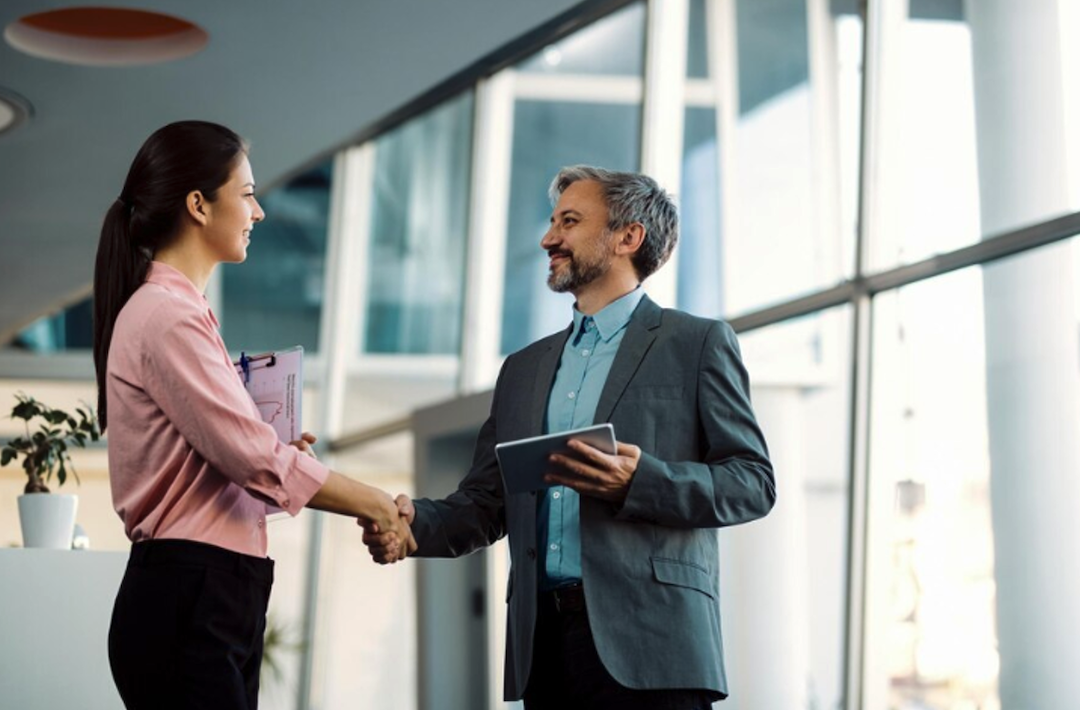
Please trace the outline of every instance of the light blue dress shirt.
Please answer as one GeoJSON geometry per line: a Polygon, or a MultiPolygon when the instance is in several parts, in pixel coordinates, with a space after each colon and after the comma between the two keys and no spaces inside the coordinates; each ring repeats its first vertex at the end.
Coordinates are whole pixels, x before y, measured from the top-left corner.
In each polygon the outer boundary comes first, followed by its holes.
{"type": "MultiPolygon", "coordinates": [[[[545,433],[553,433],[592,425],[602,391],[627,326],[644,293],[640,287],[603,308],[593,316],[586,316],[574,308],[574,329],[564,348],[548,402],[545,433]]],[[[540,584],[542,590],[549,590],[581,581],[581,560],[579,494],[565,486],[554,486],[546,491],[538,504],[538,541],[541,549],[540,584]]]]}

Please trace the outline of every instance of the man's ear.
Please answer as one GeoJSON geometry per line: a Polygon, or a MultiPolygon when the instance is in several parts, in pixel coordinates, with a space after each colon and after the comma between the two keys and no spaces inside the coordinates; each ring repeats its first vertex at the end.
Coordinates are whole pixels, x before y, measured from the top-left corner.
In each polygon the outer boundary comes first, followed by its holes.
{"type": "Polygon", "coordinates": [[[208,221],[209,213],[209,209],[208,202],[200,191],[196,190],[189,193],[186,198],[186,210],[189,216],[199,224],[206,225],[208,221]]]}
{"type": "Polygon", "coordinates": [[[616,253],[620,255],[631,255],[637,252],[643,244],[646,234],[646,230],[642,224],[636,222],[629,225],[617,233],[616,253]]]}

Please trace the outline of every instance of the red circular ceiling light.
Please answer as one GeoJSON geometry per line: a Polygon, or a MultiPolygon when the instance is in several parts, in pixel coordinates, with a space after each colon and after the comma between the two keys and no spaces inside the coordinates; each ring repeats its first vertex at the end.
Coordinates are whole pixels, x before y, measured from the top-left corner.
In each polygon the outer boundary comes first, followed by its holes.
{"type": "Polygon", "coordinates": [[[177,17],[155,12],[122,8],[96,7],[80,7],[55,10],[27,15],[5,27],[4,37],[11,46],[31,56],[73,64],[103,66],[127,66],[164,62],[188,56],[202,49],[208,41],[208,34],[195,24],[177,17]]]}

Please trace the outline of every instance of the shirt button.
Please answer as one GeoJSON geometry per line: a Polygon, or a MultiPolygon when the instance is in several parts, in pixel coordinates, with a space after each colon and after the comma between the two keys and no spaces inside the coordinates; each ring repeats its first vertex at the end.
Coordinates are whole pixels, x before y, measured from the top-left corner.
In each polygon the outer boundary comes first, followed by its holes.
{"type": "Polygon", "coordinates": [[[581,351],[581,355],[586,357],[589,356],[590,352],[590,350],[589,349],[585,349],[581,351]]]}
{"type": "Polygon", "coordinates": [[[559,548],[558,544],[553,543],[550,545],[550,549],[553,551],[557,551],[559,548]]]}
{"type": "Polygon", "coordinates": [[[552,495],[553,499],[558,499],[561,497],[561,493],[557,491],[555,491],[552,495]]]}
{"type": "Polygon", "coordinates": [[[261,518],[260,518],[257,523],[257,524],[259,527],[263,527],[265,521],[261,518]]]}
{"type": "Polygon", "coordinates": [[[287,509],[291,504],[290,500],[286,498],[286,499],[282,501],[282,508],[287,509]]]}
{"type": "Polygon", "coordinates": [[[535,559],[537,555],[536,551],[535,549],[530,547],[526,551],[527,556],[531,559],[535,559]]]}
{"type": "Polygon", "coordinates": [[[570,399],[574,399],[576,396],[575,392],[571,392],[568,394],[568,398],[570,399]]]}

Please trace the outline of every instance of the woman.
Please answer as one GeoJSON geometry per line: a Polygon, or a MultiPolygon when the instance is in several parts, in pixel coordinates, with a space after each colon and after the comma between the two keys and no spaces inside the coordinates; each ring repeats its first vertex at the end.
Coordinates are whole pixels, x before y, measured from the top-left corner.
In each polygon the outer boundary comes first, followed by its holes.
{"type": "Polygon", "coordinates": [[[389,495],[329,470],[310,455],[311,435],[291,446],[279,444],[272,428],[263,423],[233,367],[202,292],[218,263],[244,261],[253,226],[263,219],[244,142],[228,128],[207,122],[185,121],[164,126],[148,138],[133,161],[121,194],[108,210],[101,233],[94,276],[94,350],[101,426],[109,429],[109,467],[114,505],[134,546],[116,601],[109,636],[110,662],[117,687],[128,708],[256,708],[264,626],[274,563],[266,557],[266,514],[272,505],[295,515],[305,506],[364,519],[394,533],[400,553],[416,548],[389,495]]]}

